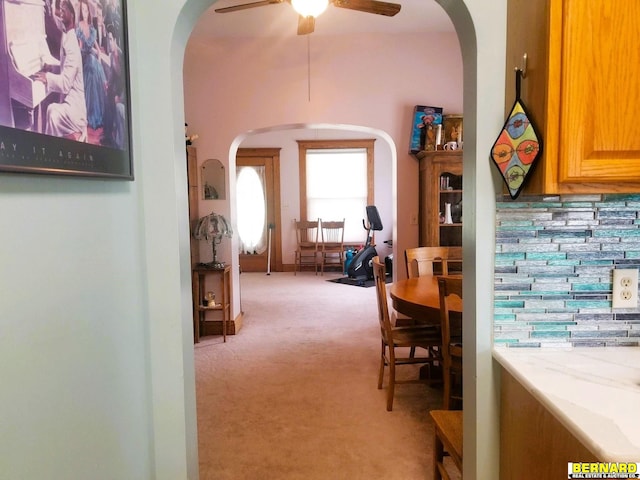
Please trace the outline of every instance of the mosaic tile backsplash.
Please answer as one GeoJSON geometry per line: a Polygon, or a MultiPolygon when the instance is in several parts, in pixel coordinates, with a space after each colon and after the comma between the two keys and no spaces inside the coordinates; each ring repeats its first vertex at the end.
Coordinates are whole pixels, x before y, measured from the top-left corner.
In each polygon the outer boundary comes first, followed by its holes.
{"type": "Polygon", "coordinates": [[[499,197],[496,206],[496,229],[494,342],[511,347],[638,346],[640,342],[640,309],[612,309],[612,269],[617,268],[640,268],[640,195],[563,195],[559,196],[522,196],[516,202],[499,197]]]}

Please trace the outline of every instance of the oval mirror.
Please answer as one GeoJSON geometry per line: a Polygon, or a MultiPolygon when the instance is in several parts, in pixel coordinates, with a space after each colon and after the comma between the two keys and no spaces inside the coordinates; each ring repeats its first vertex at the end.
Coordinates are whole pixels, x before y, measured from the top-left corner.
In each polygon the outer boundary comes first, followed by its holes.
{"type": "Polygon", "coordinates": [[[201,175],[202,197],[204,200],[225,199],[225,172],[224,167],[218,159],[208,159],[201,165],[201,175]]]}

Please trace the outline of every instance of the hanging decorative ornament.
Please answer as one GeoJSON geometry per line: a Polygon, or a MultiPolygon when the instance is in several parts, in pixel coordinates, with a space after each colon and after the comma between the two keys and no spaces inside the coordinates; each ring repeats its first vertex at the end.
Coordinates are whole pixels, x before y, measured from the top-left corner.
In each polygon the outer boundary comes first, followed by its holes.
{"type": "Polygon", "coordinates": [[[521,81],[523,74],[522,70],[516,68],[516,98],[510,114],[506,121],[502,130],[491,150],[491,157],[498,168],[506,184],[512,199],[516,199],[524,185],[527,175],[531,172],[535,162],[542,152],[542,142],[529,118],[526,108],[520,97],[521,91],[521,81]]]}

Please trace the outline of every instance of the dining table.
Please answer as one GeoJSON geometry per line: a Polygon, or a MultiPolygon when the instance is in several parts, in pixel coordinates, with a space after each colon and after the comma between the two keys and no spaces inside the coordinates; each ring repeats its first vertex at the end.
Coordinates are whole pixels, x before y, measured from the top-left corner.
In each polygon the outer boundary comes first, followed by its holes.
{"type": "MultiPolygon", "coordinates": [[[[394,309],[398,312],[411,318],[418,319],[423,323],[438,325],[440,324],[440,305],[438,285],[438,280],[439,276],[427,275],[397,281],[392,283],[389,290],[390,296],[392,300],[394,309]]],[[[462,301],[457,298],[451,298],[451,306],[452,310],[462,312],[462,301]]],[[[461,278],[461,275],[449,275],[449,277],[461,278]]]]}
{"type": "MultiPolygon", "coordinates": [[[[389,293],[393,303],[393,308],[398,312],[412,319],[411,324],[414,320],[421,324],[441,325],[440,312],[440,303],[438,281],[439,275],[426,275],[393,282],[390,287],[389,293]]],[[[462,301],[456,297],[450,297],[450,310],[462,312],[462,301]]],[[[427,365],[420,368],[420,379],[432,378],[427,365]]],[[[461,278],[461,275],[449,275],[449,277],[461,278]]]]}

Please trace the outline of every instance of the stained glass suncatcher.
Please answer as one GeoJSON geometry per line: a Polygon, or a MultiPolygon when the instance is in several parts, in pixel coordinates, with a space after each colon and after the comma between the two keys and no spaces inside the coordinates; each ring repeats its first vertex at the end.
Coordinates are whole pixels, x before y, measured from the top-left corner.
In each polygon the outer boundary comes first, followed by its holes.
{"type": "Polygon", "coordinates": [[[491,150],[491,157],[498,168],[506,184],[512,199],[516,199],[524,185],[524,182],[542,151],[542,142],[530,120],[525,107],[520,97],[521,70],[516,70],[516,99],[510,114],[505,123],[501,132],[491,150]]]}

